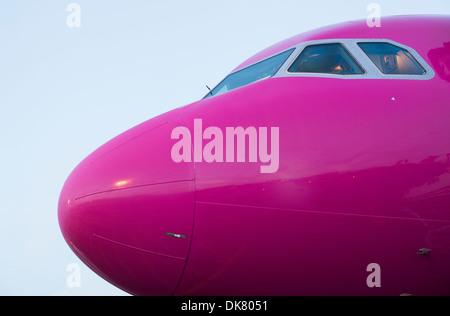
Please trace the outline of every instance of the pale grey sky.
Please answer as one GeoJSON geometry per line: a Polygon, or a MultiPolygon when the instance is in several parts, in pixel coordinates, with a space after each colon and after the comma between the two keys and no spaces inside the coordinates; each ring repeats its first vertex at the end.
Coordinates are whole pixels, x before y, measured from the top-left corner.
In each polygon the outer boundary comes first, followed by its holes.
{"type": "Polygon", "coordinates": [[[57,220],[57,204],[60,191],[68,175],[81,160],[98,147],[121,132],[157,115],[199,99],[206,94],[206,83],[212,88],[235,67],[253,54],[275,43],[307,30],[349,20],[364,19],[368,16],[367,5],[373,2],[380,4],[382,15],[415,14],[450,14],[450,0],[398,0],[394,1],[334,0],[281,0],[277,1],[259,0],[168,0],[164,1],[142,0],[115,1],[111,0],[79,1],[50,0],[0,1],[0,142],[1,146],[0,219],[0,295],[124,295],[85,267],[68,248],[61,235],[57,220]],[[66,22],[69,13],[65,10],[72,1],[81,7],[81,28],[69,28],[66,22]],[[72,262],[81,266],[80,287],[69,287],[66,281],[70,274],[66,269],[72,262]]]}

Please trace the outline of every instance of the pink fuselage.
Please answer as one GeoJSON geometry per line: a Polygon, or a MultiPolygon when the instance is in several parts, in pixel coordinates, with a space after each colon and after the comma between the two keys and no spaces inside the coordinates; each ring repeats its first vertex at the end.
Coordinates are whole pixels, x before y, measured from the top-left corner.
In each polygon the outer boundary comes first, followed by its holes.
{"type": "Polygon", "coordinates": [[[435,71],[435,77],[429,80],[344,79],[309,77],[285,77],[263,80],[218,96],[208,98],[159,116],[129,130],[101,147],[82,162],[70,175],[61,193],[58,215],[62,232],[71,249],[94,271],[117,287],[136,295],[355,295],[450,295],[450,18],[442,16],[387,17],[380,28],[370,28],[362,21],[341,24],[302,34],[273,46],[251,58],[238,69],[305,41],[339,38],[373,38],[393,40],[413,48],[435,71]],[[182,126],[194,131],[194,119],[202,119],[203,129],[213,126],[225,131],[227,127],[279,127],[279,167],[275,173],[261,173],[262,162],[222,162],[174,162],[170,153],[176,141],[170,137],[175,127],[182,126]],[[381,269],[381,287],[369,287],[367,266],[375,262],[381,269]],[[417,254],[423,248],[432,250],[428,255],[417,254]]]}

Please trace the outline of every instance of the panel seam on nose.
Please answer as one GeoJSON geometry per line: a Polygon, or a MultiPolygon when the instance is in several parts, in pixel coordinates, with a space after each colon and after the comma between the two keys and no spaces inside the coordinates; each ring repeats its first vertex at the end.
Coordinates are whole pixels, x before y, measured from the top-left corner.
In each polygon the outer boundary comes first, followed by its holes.
{"type": "Polygon", "coordinates": [[[151,186],[169,184],[175,183],[190,182],[195,181],[195,177],[194,179],[184,180],[179,180],[164,182],[148,184],[132,186],[128,187],[119,188],[93,193],[81,196],[73,199],[76,201],[92,196],[113,192],[125,190],[137,188],[139,188],[151,186]]]}
{"type": "Polygon", "coordinates": [[[95,234],[93,234],[93,236],[108,242],[113,243],[117,245],[121,246],[135,250],[151,254],[168,258],[185,261],[186,260],[185,258],[167,255],[151,251],[146,250],[128,245],[109,239],[95,234]]]}

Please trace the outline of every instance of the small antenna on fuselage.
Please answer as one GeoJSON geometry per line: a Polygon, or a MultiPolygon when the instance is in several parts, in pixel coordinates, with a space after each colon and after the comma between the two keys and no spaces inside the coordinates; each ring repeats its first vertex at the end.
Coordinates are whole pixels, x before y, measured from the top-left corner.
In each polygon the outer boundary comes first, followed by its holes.
{"type": "Polygon", "coordinates": [[[212,96],[212,91],[210,87],[207,85],[206,86],[209,91],[209,95],[210,93],[212,96]]]}

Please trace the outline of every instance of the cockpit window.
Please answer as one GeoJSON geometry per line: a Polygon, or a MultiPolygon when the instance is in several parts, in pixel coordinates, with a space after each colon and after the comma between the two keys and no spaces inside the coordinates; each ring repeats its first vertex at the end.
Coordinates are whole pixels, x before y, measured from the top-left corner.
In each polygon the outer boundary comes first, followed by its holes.
{"type": "Polygon", "coordinates": [[[423,75],[427,72],[407,50],[389,43],[381,42],[366,42],[364,43],[358,43],[359,46],[378,68],[383,74],[392,75],[423,75]]]}
{"type": "Polygon", "coordinates": [[[226,78],[205,97],[205,98],[221,94],[226,92],[252,83],[258,81],[271,77],[277,73],[277,72],[283,64],[289,57],[295,49],[291,49],[275,56],[241,70],[234,73],[230,75],[226,78]]]}
{"type": "Polygon", "coordinates": [[[356,62],[340,43],[332,43],[330,44],[323,44],[307,46],[288,70],[288,72],[295,73],[317,73],[330,74],[347,75],[364,74],[364,71],[356,62]]]}

